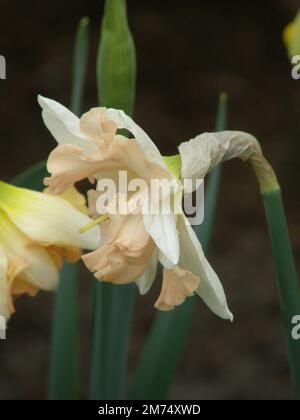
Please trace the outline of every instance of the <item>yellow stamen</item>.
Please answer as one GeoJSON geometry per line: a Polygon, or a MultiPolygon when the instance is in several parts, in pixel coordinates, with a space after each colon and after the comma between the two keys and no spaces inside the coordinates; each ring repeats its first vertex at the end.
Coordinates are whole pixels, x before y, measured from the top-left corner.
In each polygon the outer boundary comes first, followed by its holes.
{"type": "Polygon", "coordinates": [[[99,224],[100,224],[105,221],[109,219],[109,216],[106,214],[105,214],[96,219],[92,222],[82,227],[79,232],[82,234],[86,232],[99,224]]]}

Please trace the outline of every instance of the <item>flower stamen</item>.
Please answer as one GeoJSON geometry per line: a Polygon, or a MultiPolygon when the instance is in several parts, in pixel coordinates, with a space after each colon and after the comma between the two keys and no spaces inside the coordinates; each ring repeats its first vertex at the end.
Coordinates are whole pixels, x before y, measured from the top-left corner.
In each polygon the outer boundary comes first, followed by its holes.
{"type": "Polygon", "coordinates": [[[108,214],[104,214],[96,219],[92,222],[82,227],[79,231],[81,234],[85,233],[91,229],[99,224],[100,224],[109,219],[109,218],[108,214]]]}

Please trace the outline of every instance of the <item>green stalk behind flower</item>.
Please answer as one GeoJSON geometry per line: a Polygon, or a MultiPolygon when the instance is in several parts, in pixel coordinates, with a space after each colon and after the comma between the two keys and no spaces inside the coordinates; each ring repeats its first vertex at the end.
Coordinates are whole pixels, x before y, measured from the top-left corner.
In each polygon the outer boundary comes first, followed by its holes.
{"type": "Polygon", "coordinates": [[[293,317],[300,314],[300,292],[298,279],[291,245],[288,230],[285,212],[283,206],[281,189],[278,183],[276,175],[267,160],[262,156],[257,156],[253,155],[249,160],[256,174],[260,187],[261,194],[264,204],[268,226],[269,236],[272,244],[273,258],[277,275],[279,299],[280,304],[286,344],[291,375],[295,398],[300,400],[300,340],[295,340],[292,336],[292,330],[293,326],[292,321],[293,317]]]}
{"type": "MultiPolygon", "coordinates": [[[[61,279],[55,299],[53,318],[51,346],[50,361],[50,372],[48,390],[48,399],[53,400],[74,400],[78,399],[79,393],[79,378],[80,374],[79,353],[79,333],[78,318],[79,314],[78,301],[78,285],[77,278],[78,270],[76,264],[64,264],[61,275],[61,279]]],[[[89,19],[85,17],[79,21],[76,35],[74,52],[73,75],[73,80],[71,94],[71,110],[78,115],[80,112],[83,89],[84,85],[89,45],[89,19]]]]}
{"type": "MultiPolygon", "coordinates": [[[[192,297],[179,307],[169,312],[160,312],[157,314],[132,381],[129,398],[138,400],[147,399],[165,399],[179,363],[187,337],[196,301],[196,297],[192,297]]],[[[214,170],[214,172],[210,175],[207,193],[205,199],[205,219],[203,224],[196,227],[196,232],[205,252],[208,250],[217,202],[221,173],[220,166],[214,170]]],[[[225,130],[227,125],[227,95],[223,93],[220,97],[216,128],[219,131],[225,130]]],[[[174,172],[178,173],[178,165],[180,168],[180,155],[177,155],[177,163],[174,156],[168,160],[171,162],[174,172]]]]}
{"type": "Polygon", "coordinates": [[[110,107],[123,110],[127,115],[132,116],[134,107],[135,97],[136,75],[136,56],[134,42],[128,25],[126,0],[106,0],[105,4],[105,8],[101,31],[101,38],[98,55],[96,73],[97,78],[99,103],[103,106],[110,107]]]}
{"type": "Polygon", "coordinates": [[[293,386],[295,398],[300,401],[300,340],[295,340],[292,336],[291,332],[292,326],[292,318],[296,315],[300,315],[300,296],[299,285],[291,247],[282,199],[281,191],[279,188],[271,191],[262,191],[261,193],[263,198],[268,225],[269,233],[272,245],[274,262],[277,274],[279,298],[281,308],[284,331],[293,386]]]}
{"type": "MultiPolygon", "coordinates": [[[[124,397],[125,378],[127,362],[128,340],[133,307],[134,285],[118,286],[95,281],[93,293],[92,350],[90,380],[90,399],[97,400],[120,399],[124,397]]],[[[97,63],[97,78],[99,101],[102,106],[111,107],[125,111],[128,115],[132,115],[134,106],[136,73],[136,62],[134,42],[128,26],[125,0],[106,0],[97,63]]]]}

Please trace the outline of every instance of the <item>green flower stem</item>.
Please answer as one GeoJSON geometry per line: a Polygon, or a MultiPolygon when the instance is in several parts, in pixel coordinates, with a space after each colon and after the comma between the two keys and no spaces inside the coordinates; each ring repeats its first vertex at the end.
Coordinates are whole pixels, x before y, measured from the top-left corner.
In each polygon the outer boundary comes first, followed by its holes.
{"type": "Polygon", "coordinates": [[[293,339],[292,334],[293,325],[292,320],[295,315],[300,315],[300,291],[288,230],[285,213],[282,201],[282,196],[280,187],[278,183],[276,175],[271,166],[261,153],[257,156],[253,155],[250,160],[258,179],[267,219],[269,234],[272,246],[273,256],[277,276],[279,299],[281,308],[284,331],[292,382],[296,399],[300,400],[300,340],[293,339]]]}
{"type": "Polygon", "coordinates": [[[83,17],[80,21],[77,29],[74,48],[73,69],[73,79],[71,93],[70,107],[73,113],[79,116],[81,113],[81,109],[83,90],[85,82],[89,48],[90,30],[90,22],[88,17],[83,17]]]}
{"type": "MultiPolygon", "coordinates": [[[[116,400],[124,398],[129,336],[133,308],[134,294],[134,285],[118,286],[95,281],[93,290],[92,343],[92,348],[90,382],[90,400],[116,400]]],[[[97,62],[97,78],[99,101],[102,106],[111,107],[124,110],[128,115],[132,115],[134,106],[136,73],[136,60],[134,43],[128,25],[125,0],[106,0],[101,32],[101,39],[97,62]]]]}
{"type": "MultiPolygon", "coordinates": [[[[78,284],[77,279],[78,269],[76,264],[68,264],[66,263],[62,269],[59,287],[55,297],[50,362],[50,371],[48,391],[48,399],[53,400],[73,400],[78,399],[79,389],[80,370],[79,359],[79,335],[78,316],[79,312],[78,303],[78,284]]],[[[74,52],[73,79],[71,98],[71,109],[75,114],[79,115],[84,84],[89,44],[89,18],[82,18],[79,23],[76,35],[74,52]]]]}
{"type": "Polygon", "coordinates": [[[135,97],[136,75],[136,58],[134,42],[130,31],[128,25],[126,6],[126,0],[106,0],[101,32],[101,39],[97,61],[97,67],[96,71],[99,97],[99,103],[104,106],[123,110],[123,111],[132,117],[134,107],[135,97]]]}
{"type": "Polygon", "coordinates": [[[291,247],[282,199],[281,190],[278,188],[272,191],[262,191],[262,194],[267,218],[269,233],[272,245],[274,260],[277,274],[279,297],[281,308],[286,343],[292,380],[296,399],[300,400],[300,340],[293,339],[292,334],[292,318],[296,315],[300,315],[300,296],[299,285],[291,247]]]}
{"type": "Polygon", "coordinates": [[[78,399],[79,385],[79,345],[78,322],[78,295],[77,274],[78,270],[76,264],[69,264],[65,263],[61,272],[59,287],[55,297],[52,331],[51,345],[50,368],[48,395],[48,400],[74,400],[78,399]]]}
{"type": "MultiPolygon", "coordinates": [[[[130,399],[139,400],[145,399],[156,400],[166,399],[166,397],[180,360],[188,334],[195,305],[198,297],[194,296],[188,300],[182,305],[169,312],[159,312],[156,316],[132,381],[129,397],[130,399]]],[[[217,169],[210,175],[208,187],[205,200],[205,219],[203,225],[197,226],[195,230],[205,252],[207,252],[211,236],[220,182],[221,170],[217,169]]],[[[227,96],[223,93],[220,97],[216,129],[221,131],[226,129],[227,121],[227,96]]],[[[177,167],[172,159],[173,167],[177,167]]]]}

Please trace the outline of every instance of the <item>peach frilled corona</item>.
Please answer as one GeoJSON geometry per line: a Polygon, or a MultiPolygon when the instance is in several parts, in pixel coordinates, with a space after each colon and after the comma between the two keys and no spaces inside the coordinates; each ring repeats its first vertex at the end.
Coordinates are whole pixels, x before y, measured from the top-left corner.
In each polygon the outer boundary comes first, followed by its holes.
{"type": "Polygon", "coordinates": [[[36,295],[39,290],[53,291],[57,288],[59,280],[59,271],[61,267],[63,258],[70,262],[76,262],[80,257],[83,249],[95,250],[100,243],[100,231],[97,227],[82,235],[79,232],[80,226],[91,221],[87,214],[84,197],[73,188],[68,190],[60,197],[16,187],[0,181],[0,315],[8,319],[14,312],[14,299],[18,296],[25,294],[32,296],[36,295]]]}
{"type": "MultiPolygon", "coordinates": [[[[102,238],[100,247],[95,251],[84,256],[83,260],[98,280],[118,284],[136,283],[141,294],[145,294],[150,288],[156,276],[158,261],[163,265],[163,280],[161,292],[155,304],[158,310],[170,310],[184,302],[187,297],[197,293],[216,314],[223,318],[232,320],[233,316],[228,308],[224,290],[216,274],[206,259],[201,246],[192,228],[183,213],[172,211],[168,214],[108,214],[100,220],[108,219],[101,224],[102,238]]],[[[148,183],[153,179],[161,179],[174,180],[181,187],[180,175],[176,178],[175,171],[167,163],[150,137],[129,117],[122,111],[114,109],[93,108],[79,119],[62,105],[52,100],[39,96],[39,102],[45,124],[59,145],[51,153],[48,160],[48,170],[51,176],[44,181],[52,193],[61,194],[77,182],[87,177],[92,182],[107,178],[116,181],[119,171],[127,171],[129,178],[141,178],[148,183]],[[117,133],[119,129],[124,129],[131,133],[133,139],[117,133]]],[[[90,192],[90,214],[97,218],[95,202],[99,193],[96,189],[90,192]]],[[[174,201],[181,206],[182,193],[174,194],[174,201]]]]}

